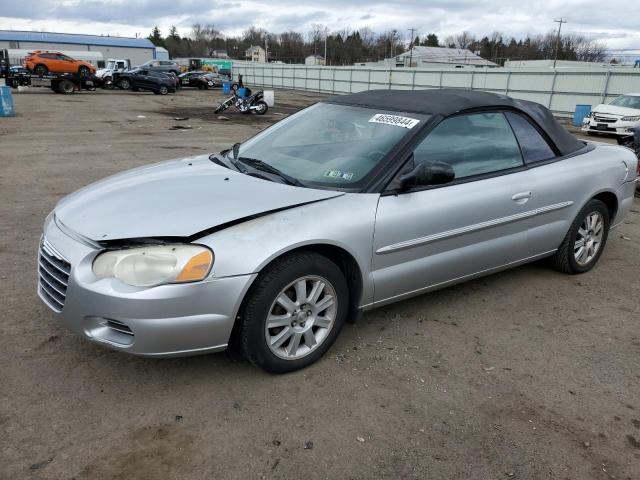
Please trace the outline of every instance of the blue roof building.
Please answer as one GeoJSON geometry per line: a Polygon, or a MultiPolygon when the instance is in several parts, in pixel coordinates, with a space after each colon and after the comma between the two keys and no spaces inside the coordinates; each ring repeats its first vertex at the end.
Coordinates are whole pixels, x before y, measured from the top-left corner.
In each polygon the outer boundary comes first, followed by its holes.
{"type": "Polygon", "coordinates": [[[101,52],[105,61],[110,58],[129,59],[134,66],[156,58],[156,48],[152,42],[146,38],[137,38],[78,34],[26,31],[0,30],[0,49],[36,50],[78,51],[83,50],[101,52]]]}

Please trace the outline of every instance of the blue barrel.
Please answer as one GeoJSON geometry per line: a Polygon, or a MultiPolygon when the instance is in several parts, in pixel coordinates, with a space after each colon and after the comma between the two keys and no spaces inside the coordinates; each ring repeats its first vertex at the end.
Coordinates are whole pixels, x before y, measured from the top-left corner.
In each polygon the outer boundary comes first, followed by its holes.
{"type": "Polygon", "coordinates": [[[231,83],[229,82],[223,82],[223,93],[226,94],[230,94],[231,92],[231,83]]]}
{"type": "Polygon", "coordinates": [[[237,95],[241,98],[245,98],[246,94],[246,88],[244,87],[239,87],[237,91],[237,95]]]}
{"type": "Polygon", "coordinates": [[[576,105],[573,120],[573,125],[577,127],[582,126],[583,120],[591,111],[591,105],[581,104],[576,105]]]}
{"type": "Polygon", "coordinates": [[[0,86],[0,117],[8,117],[15,116],[15,112],[11,90],[10,86],[0,86]]]}

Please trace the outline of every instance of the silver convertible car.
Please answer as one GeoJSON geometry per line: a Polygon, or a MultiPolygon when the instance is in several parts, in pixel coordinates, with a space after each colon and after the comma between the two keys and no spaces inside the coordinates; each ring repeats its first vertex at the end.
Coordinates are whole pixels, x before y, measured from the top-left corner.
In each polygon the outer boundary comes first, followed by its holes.
{"type": "Polygon", "coordinates": [[[355,318],[359,312],[546,257],[559,270],[573,275],[591,270],[602,254],[610,229],[620,224],[632,205],[638,162],[631,150],[620,146],[585,144],[569,134],[542,105],[488,93],[459,90],[398,91],[383,90],[330,98],[288,117],[241,144],[220,153],[154,164],[119,174],[83,188],[60,201],[46,220],[40,247],[38,293],[62,323],[89,340],[123,352],[154,357],[198,354],[223,350],[235,344],[249,360],[271,372],[284,372],[306,367],[323,355],[335,340],[346,320],[355,318]]]}

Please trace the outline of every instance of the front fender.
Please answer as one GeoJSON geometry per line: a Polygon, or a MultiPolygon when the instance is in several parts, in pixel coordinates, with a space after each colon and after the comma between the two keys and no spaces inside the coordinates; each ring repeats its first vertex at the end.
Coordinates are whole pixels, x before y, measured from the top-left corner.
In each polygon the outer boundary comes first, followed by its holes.
{"type": "Polygon", "coordinates": [[[379,194],[348,194],[341,196],[281,211],[247,221],[213,233],[198,240],[197,243],[207,245],[214,251],[215,260],[211,276],[219,278],[260,272],[266,265],[287,252],[309,245],[330,245],[343,249],[355,259],[362,275],[363,290],[362,301],[366,303],[373,298],[373,285],[370,272],[376,209],[379,198],[379,194]]]}

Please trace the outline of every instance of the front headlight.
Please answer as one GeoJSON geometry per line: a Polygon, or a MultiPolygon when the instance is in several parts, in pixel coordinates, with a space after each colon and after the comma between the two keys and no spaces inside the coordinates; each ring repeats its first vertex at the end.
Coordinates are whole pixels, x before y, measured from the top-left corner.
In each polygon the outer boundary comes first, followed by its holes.
{"type": "Polygon", "coordinates": [[[628,121],[633,122],[640,121],[640,116],[626,116],[621,118],[622,121],[628,121]]]}
{"type": "Polygon", "coordinates": [[[99,278],[116,278],[129,285],[139,287],[149,287],[169,283],[182,283],[203,280],[210,272],[214,259],[213,253],[206,247],[195,245],[164,245],[162,246],[153,246],[106,252],[97,256],[93,263],[93,272],[99,278]]]}

